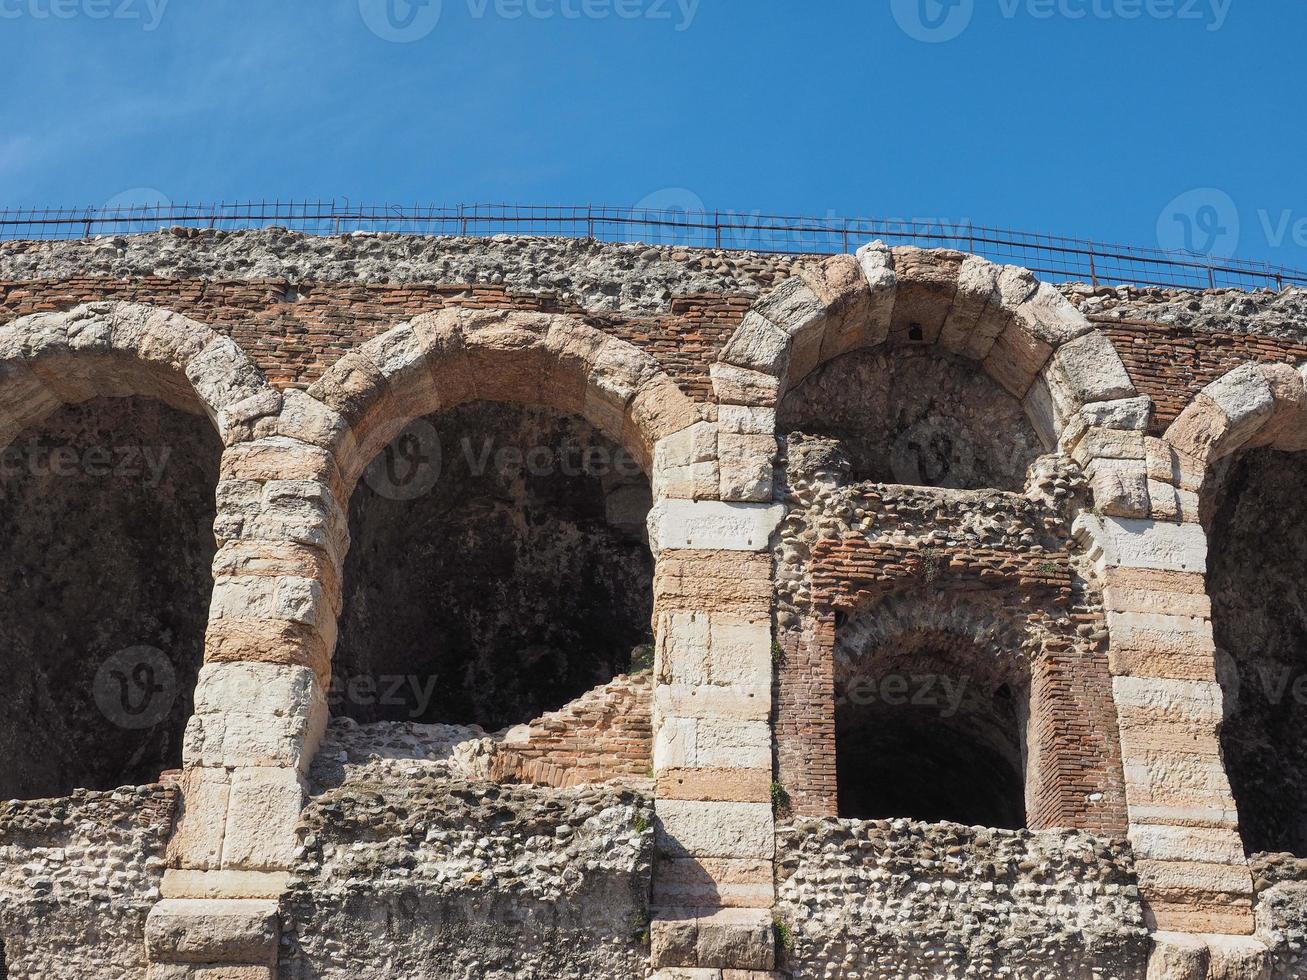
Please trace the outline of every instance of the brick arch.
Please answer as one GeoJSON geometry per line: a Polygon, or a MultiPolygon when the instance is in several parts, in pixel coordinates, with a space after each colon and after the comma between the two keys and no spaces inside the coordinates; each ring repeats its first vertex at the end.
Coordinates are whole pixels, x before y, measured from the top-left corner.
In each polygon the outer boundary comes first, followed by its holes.
{"type": "Polygon", "coordinates": [[[467,402],[480,400],[542,405],[563,413],[579,415],[634,454],[649,473],[657,442],[701,421],[698,409],[652,357],[633,345],[595,329],[576,316],[457,308],[430,313],[395,327],[341,358],[307,393],[340,417],[343,425],[331,444],[347,489],[353,486],[371,459],[413,419],[467,402]]]}
{"type": "Polygon", "coordinates": [[[63,406],[98,397],[142,396],[156,398],[176,408],[209,416],[226,445],[248,434],[252,421],[278,412],[282,399],[236,342],[195,321],[168,310],[124,302],[96,302],[62,312],[31,314],[0,327],[0,445],[5,445],[20,432],[63,406]]]}
{"type": "Polygon", "coordinates": [[[1051,285],[1039,281],[1027,270],[952,251],[887,246],[877,240],[850,255],[839,255],[805,268],[754,304],[712,368],[716,395],[723,404],[771,406],[817,367],[843,354],[884,344],[927,345],[980,363],[990,376],[1023,404],[1036,429],[1050,447],[1064,443],[1078,415],[1088,405],[1134,398],[1137,392],[1112,344],[1051,285]]]}

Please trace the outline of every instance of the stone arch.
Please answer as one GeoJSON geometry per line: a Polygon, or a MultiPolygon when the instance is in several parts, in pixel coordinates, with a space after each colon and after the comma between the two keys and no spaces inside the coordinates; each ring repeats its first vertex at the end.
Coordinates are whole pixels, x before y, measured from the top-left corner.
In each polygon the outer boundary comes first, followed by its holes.
{"type": "Polygon", "coordinates": [[[0,448],[8,447],[21,432],[33,431],[30,450],[9,449],[19,457],[53,438],[61,453],[87,451],[82,464],[41,490],[53,471],[30,460],[29,478],[6,487],[6,499],[33,532],[16,525],[5,541],[21,566],[25,549],[42,548],[30,563],[42,571],[22,578],[32,616],[13,620],[6,627],[17,647],[34,644],[33,630],[66,636],[66,648],[43,660],[44,670],[62,679],[56,687],[38,675],[31,682],[29,706],[61,697],[60,731],[79,742],[95,735],[96,745],[69,754],[82,762],[48,765],[46,794],[86,779],[141,780],[181,749],[180,723],[185,720],[201,662],[211,597],[212,530],[223,523],[219,484],[224,447],[248,437],[257,422],[277,413],[282,399],[234,341],[175,312],[133,303],[96,301],[65,311],[26,315],[0,327],[0,448]],[[149,726],[116,716],[93,664],[86,672],[86,654],[101,654],[100,670],[127,663],[151,670],[177,670],[167,711],[149,726]],[[88,507],[104,506],[102,531],[113,545],[97,554],[91,541],[67,533],[46,539],[49,508],[67,504],[68,495],[86,494],[88,507]],[[128,444],[135,457],[120,453],[117,433],[123,428],[166,440],[152,483],[127,482],[128,464],[145,459],[149,444],[128,444]],[[151,520],[162,520],[171,533],[150,535],[151,520]],[[124,563],[122,576],[111,575],[104,561],[124,563]],[[173,455],[182,441],[196,451],[173,455]],[[198,524],[196,514],[207,514],[215,523],[198,524]],[[122,730],[123,739],[99,737],[122,730]]]}
{"type": "Polygon", "coordinates": [[[1158,476],[1180,489],[1197,492],[1215,464],[1243,449],[1272,448],[1290,452],[1307,450],[1307,363],[1295,367],[1284,363],[1247,363],[1234,369],[1207,385],[1195,396],[1165,432],[1163,439],[1173,454],[1169,473],[1164,469],[1158,476]]]}
{"type": "Polygon", "coordinates": [[[0,328],[0,445],[6,445],[19,432],[64,405],[75,404],[97,396],[116,397],[138,395],[157,399],[176,408],[208,415],[226,445],[248,434],[255,419],[276,414],[282,404],[280,394],[268,384],[259,370],[234,340],[175,312],[126,302],[98,302],[80,305],[69,311],[26,315],[0,328]]]}
{"type": "Polygon", "coordinates": [[[1154,475],[1173,495],[1175,513],[1158,515],[1182,520],[1208,550],[1200,582],[1202,606],[1189,612],[1207,643],[1214,644],[1214,659],[1199,663],[1221,711],[1216,733],[1237,812],[1239,832],[1248,853],[1292,851],[1307,856],[1307,768],[1298,763],[1307,744],[1307,660],[1302,653],[1307,637],[1307,621],[1298,586],[1307,567],[1307,546],[1301,490],[1307,469],[1307,385],[1303,384],[1307,365],[1246,362],[1204,387],[1177,417],[1154,450],[1154,475]]]}
{"type": "MultiPolygon", "coordinates": [[[[927,346],[980,364],[989,376],[1020,402],[1046,448],[1073,452],[1093,429],[1126,430],[1140,443],[1151,405],[1138,393],[1112,343],[1051,286],[1021,267],[1003,266],[955,251],[886,246],[878,240],[860,248],[855,255],[837,255],[801,270],[754,304],[712,367],[716,397],[724,405],[741,405],[774,410],[783,396],[818,367],[845,353],[883,346],[927,346]]],[[[1092,439],[1078,450],[1082,455],[1112,458],[1091,475],[1097,501],[1109,513],[1142,517],[1148,509],[1142,465],[1125,468],[1100,439],[1092,439]]]]}
{"type": "Polygon", "coordinates": [[[348,492],[373,457],[413,419],[474,400],[540,405],[565,414],[579,415],[635,454],[650,472],[657,443],[701,421],[698,409],[652,357],[632,344],[593,328],[577,316],[453,308],[427,314],[395,327],[342,357],[308,392],[343,421],[331,444],[348,492]]]}

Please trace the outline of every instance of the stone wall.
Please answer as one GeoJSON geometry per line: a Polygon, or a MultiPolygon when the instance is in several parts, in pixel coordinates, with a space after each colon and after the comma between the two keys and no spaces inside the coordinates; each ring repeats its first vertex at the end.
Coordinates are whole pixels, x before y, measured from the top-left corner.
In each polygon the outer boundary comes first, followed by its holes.
{"type": "Polygon", "coordinates": [[[648,783],[563,790],[501,785],[460,777],[441,756],[440,739],[432,739],[428,758],[399,762],[340,762],[337,745],[329,741],[312,775],[313,787],[298,830],[301,845],[283,907],[283,946],[278,975],[285,980],[384,980],[400,976],[433,976],[487,980],[515,978],[626,978],[640,976],[647,962],[654,819],[648,783]]]}
{"type": "Polygon", "coordinates": [[[1130,847],[1124,842],[1077,831],[1053,831],[1037,834],[905,821],[869,821],[805,818],[778,828],[777,880],[782,966],[797,980],[843,976],[877,980],[1009,977],[1027,980],[1144,980],[1149,948],[1130,847]]]}
{"type": "MultiPolygon", "coordinates": [[[[1255,893],[1220,744],[1223,690],[1217,677],[1203,501],[1240,448],[1307,449],[1296,296],[1173,295],[1054,287],[963,253],[867,245],[853,255],[799,259],[533,239],[313,238],[272,229],[257,233],[170,232],[133,239],[0,245],[0,317],[0,420],[6,444],[73,404],[109,397],[157,398],[211,421],[221,447],[206,644],[183,754],[184,805],[147,931],[152,980],[413,974],[638,975],[650,964],[676,980],[759,980],[776,966],[776,880],[794,920],[779,935],[800,975],[853,973],[869,949],[868,973],[1138,976],[1152,935],[1154,980],[1217,980],[1256,975],[1255,893]],[[975,718],[951,733],[991,742],[1019,780],[1028,824],[1048,833],[819,823],[782,831],[778,877],[774,813],[829,815],[839,808],[838,685],[939,662],[978,684],[975,718]],[[535,414],[585,419],[585,441],[620,445],[648,477],[647,537],[608,506],[630,487],[457,482],[457,491],[406,510],[372,483],[413,420],[442,419],[454,431],[535,414]],[[505,670],[458,678],[462,653],[435,670],[443,695],[477,703],[365,726],[330,707],[343,685],[381,664],[399,674],[458,630],[431,605],[449,593],[453,617],[485,641],[473,661],[505,670]],[[545,692],[521,669],[586,645],[553,620],[579,607],[608,650],[545,692]],[[497,552],[473,514],[444,519],[479,492],[514,544],[497,552]],[[590,690],[647,653],[652,638],[653,674],[590,690]],[[514,579],[488,558],[521,552],[530,575],[514,579]],[[537,715],[529,726],[498,732],[433,723],[482,720],[494,727],[537,715]],[[362,601],[415,617],[356,616],[362,601]],[[567,784],[619,776],[618,784],[554,789],[525,783],[567,784]],[[865,849],[885,865],[839,865],[865,849]]],[[[928,724],[920,779],[974,767],[928,724]]],[[[980,792],[959,777],[956,797],[980,792]]]]}
{"type": "Polygon", "coordinates": [[[160,896],[166,843],[172,827],[177,794],[175,786],[157,784],[102,792],[78,792],[69,798],[0,803],[0,935],[10,980],[146,980],[145,918],[160,896]]]}

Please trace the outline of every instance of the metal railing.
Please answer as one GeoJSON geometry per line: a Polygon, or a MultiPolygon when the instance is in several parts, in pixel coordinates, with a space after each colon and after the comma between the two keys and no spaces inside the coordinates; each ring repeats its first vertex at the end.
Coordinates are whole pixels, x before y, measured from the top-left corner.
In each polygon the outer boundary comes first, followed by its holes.
{"type": "Polygon", "coordinates": [[[448,206],[358,205],[334,201],[163,204],[105,208],[0,210],[0,240],[69,240],[150,232],[176,227],[228,230],[275,227],[319,235],[340,235],[359,232],[468,236],[515,235],[576,237],[602,241],[789,254],[832,254],[851,251],[867,241],[954,248],[1000,262],[1025,266],[1045,278],[1110,285],[1125,284],[1197,289],[1307,286],[1307,272],[1268,263],[1105,243],[972,224],[857,217],[806,217],[720,211],[687,211],[587,205],[574,206],[485,204],[448,206]]]}

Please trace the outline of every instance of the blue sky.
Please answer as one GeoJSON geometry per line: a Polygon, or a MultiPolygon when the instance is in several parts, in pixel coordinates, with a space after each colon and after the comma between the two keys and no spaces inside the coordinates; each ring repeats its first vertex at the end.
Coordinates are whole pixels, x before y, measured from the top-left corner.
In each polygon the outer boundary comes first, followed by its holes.
{"type": "Polygon", "coordinates": [[[400,0],[0,0],[0,56],[9,84],[0,106],[0,204],[94,206],[147,187],[171,200],[344,197],[380,203],[701,201],[709,208],[787,213],[872,215],[988,224],[1147,245],[1178,244],[1307,268],[1303,43],[1307,38],[1307,4],[1295,0],[430,0],[422,7],[400,0]]]}

